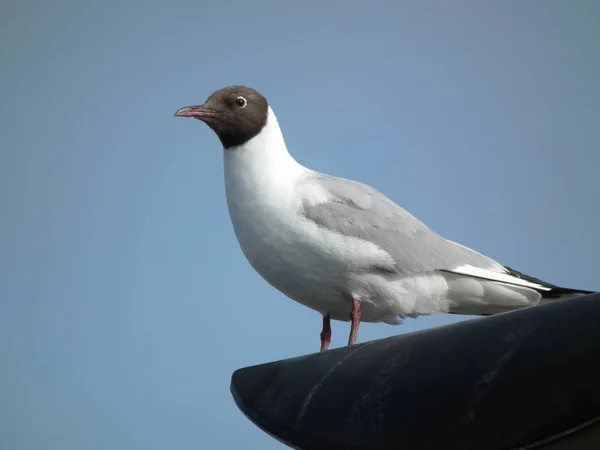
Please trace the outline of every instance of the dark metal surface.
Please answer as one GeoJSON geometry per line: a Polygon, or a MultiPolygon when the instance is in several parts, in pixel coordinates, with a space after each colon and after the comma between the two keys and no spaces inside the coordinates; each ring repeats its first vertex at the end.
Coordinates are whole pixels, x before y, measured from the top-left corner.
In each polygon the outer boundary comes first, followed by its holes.
{"type": "Polygon", "coordinates": [[[600,293],[583,297],[366,343],[330,351],[237,370],[232,376],[231,389],[237,405],[249,419],[271,435],[293,447],[303,449],[507,450],[520,448],[569,449],[600,449],[600,293]]]}

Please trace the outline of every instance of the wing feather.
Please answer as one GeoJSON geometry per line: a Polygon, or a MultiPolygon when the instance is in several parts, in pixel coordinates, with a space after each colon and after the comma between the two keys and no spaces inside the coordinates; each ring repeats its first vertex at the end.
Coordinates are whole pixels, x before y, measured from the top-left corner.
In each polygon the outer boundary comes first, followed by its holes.
{"type": "Polygon", "coordinates": [[[452,270],[458,267],[468,265],[494,272],[505,272],[504,268],[495,261],[468,248],[447,240],[431,230],[419,220],[385,196],[369,186],[355,181],[318,174],[314,174],[304,182],[311,184],[316,182],[327,191],[327,201],[318,203],[306,202],[303,206],[303,215],[318,225],[340,234],[373,243],[387,252],[396,263],[392,266],[383,269],[400,274],[409,274],[439,270],[452,270]]]}

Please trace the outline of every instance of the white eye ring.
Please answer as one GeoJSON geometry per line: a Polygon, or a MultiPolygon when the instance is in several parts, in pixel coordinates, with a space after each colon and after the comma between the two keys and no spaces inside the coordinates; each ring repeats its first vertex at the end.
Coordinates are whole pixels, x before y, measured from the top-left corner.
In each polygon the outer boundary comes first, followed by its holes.
{"type": "Polygon", "coordinates": [[[235,102],[238,107],[243,108],[247,105],[247,101],[244,97],[240,96],[238,97],[237,97],[235,102]]]}

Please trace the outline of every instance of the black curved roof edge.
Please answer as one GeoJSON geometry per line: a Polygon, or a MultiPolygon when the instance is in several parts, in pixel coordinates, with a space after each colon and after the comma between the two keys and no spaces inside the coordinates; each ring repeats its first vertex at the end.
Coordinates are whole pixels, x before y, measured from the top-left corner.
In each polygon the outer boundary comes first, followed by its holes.
{"type": "Polygon", "coordinates": [[[285,360],[239,369],[232,374],[231,391],[238,408],[257,426],[290,447],[301,449],[436,450],[596,449],[600,448],[600,293],[440,327],[285,360]]]}

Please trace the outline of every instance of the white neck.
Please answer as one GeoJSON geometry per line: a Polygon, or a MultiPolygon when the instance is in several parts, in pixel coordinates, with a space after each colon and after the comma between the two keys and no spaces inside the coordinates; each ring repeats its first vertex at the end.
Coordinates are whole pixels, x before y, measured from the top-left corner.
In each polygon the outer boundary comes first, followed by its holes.
{"type": "Polygon", "coordinates": [[[286,216],[285,209],[298,210],[300,199],[294,189],[296,180],[304,173],[310,171],[294,160],[287,150],[279,125],[273,111],[269,108],[267,123],[261,132],[251,140],[236,148],[224,150],[225,185],[228,208],[234,230],[243,252],[255,268],[260,266],[261,252],[254,251],[258,245],[265,245],[272,233],[283,229],[287,226],[281,222],[286,216]]]}
{"type": "Polygon", "coordinates": [[[259,134],[247,142],[235,148],[224,150],[224,157],[225,179],[228,197],[230,201],[230,190],[246,190],[255,195],[273,195],[278,189],[286,191],[291,187],[295,179],[308,170],[297,162],[289,153],[276,117],[269,106],[267,122],[265,126],[259,134]]]}

